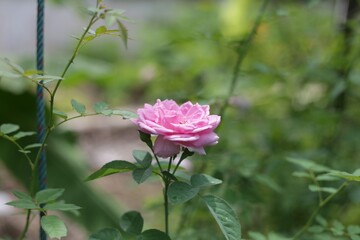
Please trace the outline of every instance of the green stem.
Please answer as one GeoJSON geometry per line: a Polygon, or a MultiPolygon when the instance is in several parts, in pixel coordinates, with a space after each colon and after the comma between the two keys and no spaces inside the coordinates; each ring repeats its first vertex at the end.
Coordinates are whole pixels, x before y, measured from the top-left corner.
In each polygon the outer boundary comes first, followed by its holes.
{"type": "Polygon", "coordinates": [[[66,119],[62,121],[57,123],[58,124],[54,124],[53,128],[55,128],[71,120],[83,117],[91,116],[102,115],[98,113],[89,113],[91,114],[76,115],[78,116],[71,117],[66,119]]]}
{"type": "MultiPolygon", "coordinates": [[[[81,36],[76,46],[74,51],[65,68],[61,75],[62,79],[65,76],[69,68],[73,62],[80,49],[82,44],[85,37],[89,31],[92,25],[98,20],[97,15],[98,14],[94,14],[85,30],[81,36]]],[[[57,82],[53,91],[53,92],[50,97],[50,114],[49,123],[51,127],[53,124],[53,112],[55,97],[57,91],[62,81],[57,81],[57,82]]]]}
{"type": "Polygon", "coordinates": [[[32,161],[26,152],[25,152],[26,150],[21,146],[13,139],[10,137],[6,135],[0,135],[0,136],[9,141],[15,145],[16,145],[16,146],[25,157],[27,160],[32,170],[35,168],[35,164],[32,163],[32,161]]]}
{"type": "Polygon", "coordinates": [[[28,231],[30,220],[31,212],[30,208],[28,211],[27,209],[27,214],[25,226],[19,238],[19,240],[21,240],[25,239],[27,231],[28,231]]]}
{"type": "Polygon", "coordinates": [[[165,232],[168,236],[169,234],[169,211],[168,194],[169,181],[165,176],[164,183],[165,184],[164,191],[164,207],[165,223],[165,232]]]}
{"type": "Polygon", "coordinates": [[[174,175],[181,163],[184,159],[180,159],[174,169],[172,174],[174,175]]]}
{"type": "Polygon", "coordinates": [[[299,237],[303,235],[307,230],[310,226],[316,216],[321,209],[331,200],[341,191],[346,187],[347,187],[349,183],[348,182],[344,182],[337,190],[337,191],[328,196],[325,200],[321,202],[318,206],[313,212],[309,218],[306,223],[295,235],[292,239],[294,240],[299,239],[299,237]]]}
{"type": "MultiPolygon", "coordinates": [[[[151,150],[153,154],[153,156],[154,156],[160,170],[161,174],[162,174],[163,170],[161,166],[160,162],[158,158],[154,152],[154,150],[152,147],[151,150]]],[[[162,177],[163,179],[164,181],[164,177],[162,177]]]]}
{"type": "MultiPolygon", "coordinates": [[[[320,188],[320,187],[319,183],[316,178],[315,174],[311,171],[309,173],[314,183],[317,187],[319,190],[320,188]]],[[[321,204],[323,200],[322,191],[318,191],[319,200],[319,204],[321,204]]]]}
{"type": "Polygon", "coordinates": [[[241,65],[246,56],[251,44],[256,34],[267,6],[270,1],[271,0],[264,0],[254,24],[251,31],[248,35],[244,42],[245,43],[237,43],[239,44],[237,48],[236,47],[237,57],[234,67],[230,85],[226,98],[224,100],[222,107],[220,108],[219,115],[223,117],[226,110],[229,104],[229,100],[232,95],[233,95],[236,85],[241,65]]]}

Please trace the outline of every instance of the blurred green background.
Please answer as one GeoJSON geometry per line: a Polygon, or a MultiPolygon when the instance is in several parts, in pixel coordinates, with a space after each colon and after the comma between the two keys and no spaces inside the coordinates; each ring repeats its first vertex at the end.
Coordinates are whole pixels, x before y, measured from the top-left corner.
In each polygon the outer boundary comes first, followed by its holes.
{"type": "MultiPolygon", "coordinates": [[[[154,103],[156,99],[172,98],[180,103],[188,100],[209,104],[214,114],[218,113],[224,102],[228,102],[218,133],[220,137],[219,145],[207,148],[208,154],[204,157],[193,156],[193,172],[202,171],[224,180],[224,184],[211,190],[228,201],[237,212],[246,238],[248,231],[257,231],[266,234],[273,232],[288,238],[304,225],[317,203],[317,194],[307,190],[308,181],[291,176],[297,167],[285,161],[286,157],[298,157],[312,160],[338,170],[352,172],[360,166],[360,65],[359,4],[354,1],[284,1],[271,1],[266,10],[262,21],[241,65],[232,94],[228,95],[237,55],[237,50],[243,46],[258,14],[262,1],[241,0],[157,1],[106,1],[106,5],[127,10],[127,15],[133,22],[125,23],[129,30],[129,48],[125,48],[120,39],[109,38],[97,39],[84,47],[61,87],[55,107],[65,112],[71,112],[70,100],[74,98],[87,104],[100,100],[117,107],[141,106],[145,102],[154,103]],[[343,7],[347,3],[351,3],[349,9],[343,7]]],[[[64,130],[58,133],[49,147],[50,156],[59,161],[50,160],[49,169],[50,180],[55,186],[69,189],[68,199],[83,207],[84,214],[75,219],[85,226],[89,232],[110,225],[116,225],[117,214],[113,209],[121,213],[128,207],[119,200],[107,201],[107,195],[101,194],[81,181],[91,171],[76,143],[78,133],[64,130]],[[81,195],[75,196],[71,191],[78,191],[75,185],[97,198],[90,203],[94,210],[87,210],[81,195]],[[66,167],[66,179],[59,171],[61,165],[66,167]],[[60,161],[60,167],[50,165],[60,161]],[[103,214],[100,206],[106,206],[103,214]]],[[[79,35],[87,18],[82,9],[92,5],[86,1],[49,1],[53,12],[70,11],[76,21],[73,25],[64,19],[64,24],[79,26],[66,32],[61,19],[57,19],[57,29],[51,28],[65,38],[64,43],[56,46],[50,42],[47,46],[46,69],[48,74],[57,75],[63,68],[72,51],[75,41],[70,34],[79,35]]],[[[9,122],[20,124],[27,130],[34,129],[34,85],[3,79],[0,83],[0,123],[9,122]]],[[[222,239],[221,233],[199,200],[193,200],[182,208],[174,207],[171,217],[174,221],[173,230],[175,239],[222,239]]],[[[320,213],[331,222],[337,220],[347,225],[360,223],[360,189],[358,185],[352,185],[320,213]]],[[[14,164],[15,151],[0,140],[0,157],[15,176],[20,178],[26,176],[18,163],[14,164]]],[[[145,221],[160,226],[162,221],[154,212],[162,210],[153,206],[161,202],[159,190],[159,198],[145,198],[142,209],[151,213],[145,221]]],[[[35,68],[30,46],[29,54],[14,53],[10,56],[26,68],[35,68]]],[[[317,239],[349,239],[327,235],[317,239]]]]}

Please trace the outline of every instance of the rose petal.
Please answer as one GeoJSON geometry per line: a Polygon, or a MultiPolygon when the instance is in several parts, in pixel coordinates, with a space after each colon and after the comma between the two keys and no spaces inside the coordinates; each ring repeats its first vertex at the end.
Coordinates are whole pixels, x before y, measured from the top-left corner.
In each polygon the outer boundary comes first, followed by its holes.
{"type": "Polygon", "coordinates": [[[180,152],[180,146],[175,144],[174,143],[174,142],[166,140],[163,136],[159,135],[155,141],[154,146],[154,153],[158,156],[164,158],[166,158],[174,156],[180,152]]]}
{"type": "Polygon", "coordinates": [[[170,141],[179,142],[191,142],[195,141],[199,139],[199,136],[195,135],[184,135],[178,134],[180,135],[170,135],[164,136],[164,138],[170,141]]]}

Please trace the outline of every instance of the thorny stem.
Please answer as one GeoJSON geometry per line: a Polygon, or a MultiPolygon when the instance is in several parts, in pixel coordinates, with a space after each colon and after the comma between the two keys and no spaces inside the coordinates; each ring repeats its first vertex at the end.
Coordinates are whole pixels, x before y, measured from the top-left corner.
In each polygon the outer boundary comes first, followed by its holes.
{"type": "Polygon", "coordinates": [[[89,113],[91,114],[87,114],[79,115],[65,119],[64,120],[59,122],[52,127],[55,128],[71,120],[83,117],[91,116],[102,115],[98,113],[89,113]]]}
{"type": "Polygon", "coordinates": [[[270,1],[271,0],[264,0],[264,1],[261,7],[258,15],[250,33],[248,35],[244,42],[240,44],[236,47],[237,57],[234,67],[230,85],[226,98],[224,100],[222,107],[220,108],[219,115],[223,118],[226,110],[229,104],[229,100],[230,98],[233,94],[235,89],[239,74],[241,65],[246,56],[251,44],[256,34],[261,22],[267,6],[270,1]]]}
{"type": "MultiPolygon", "coordinates": [[[[37,166],[39,162],[41,153],[45,149],[45,144],[50,134],[54,128],[65,122],[70,119],[61,122],[59,124],[55,125],[53,121],[53,112],[55,97],[57,91],[62,81],[58,81],[52,93],[50,93],[50,109],[48,127],[43,141],[42,141],[40,149],[39,149],[34,163],[32,163],[31,159],[24,153],[29,162],[32,170],[31,175],[30,192],[32,197],[34,197],[36,190],[35,183],[37,166]]],[[[64,78],[69,68],[73,62],[79,51],[84,38],[88,32],[91,27],[99,18],[97,18],[97,14],[94,14],[85,30],[79,40],[73,53],[64,70],[61,75],[61,78],[64,78]]],[[[31,210],[28,210],[27,214],[26,223],[23,231],[20,237],[20,240],[23,240],[28,230],[30,219],[31,210]]],[[[19,149],[23,150],[20,145],[18,145],[15,141],[11,141],[17,145],[19,149]]],[[[73,119],[81,116],[77,116],[72,118],[73,119]]],[[[45,89],[49,92],[47,88],[45,89]]]]}
{"type": "MultiPolygon", "coordinates": [[[[97,18],[97,13],[95,13],[89,22],[88,26],[85,29],[85,30],[81,36],[75,49],[64,70],[61,75],[61,78],[64,78],[69,68],[73,62],[80,49],[84,39],[86,35],[89,31],[91,27],[99,18],[97,18]]],[[[50,97],[50,116],[49,123],[51,127],[53,124],[53,112],[55,97],[57,91],[62,81],[57,81],[57,82],[53,91],[50,97]]]]}
{"type": "Polygon", "coordinates": [[[31,212],[30,208],[28,211],[27,209],[27,213],[25,226],[19,238],[19,240],[23,240],[25,237],[29,227],[31,212]]]}
{"type": "Polygon", "coordinates": [[[294,240],[299,239],[299,237],[303,235],[307,230],[310,226],[314,219],[317,215],[320,210],[331,200],[341,191],[346,187],[347,187],[349,183],[348,182],[344,182],[335,192],[328,196],[325,200],[321,201],[317,208],[315,209],[309,218],[306,223],[295,235],[292,239],[294,240]]]}
{"type": "MultiPolygon", "coordinates": [[[[157,156],[154,152],[154,150],[152,147],[151,150],[153,154],[153,155],[155,158],[161,173],[162,174],[163,173],[163,169],[162,168],[159,160],[157,156]]],[[[163,177],[162,177],[163,179],[165,178],[163,177]]]]}
{"type": "Polygon", "coordinates": [[[168,191],[169,183],[170,185],[168,178],[164,179],[164,185],[165,183],[164,192],[164,207],[165,223],[165,232],[168,236],[169,234],[169,219],[168,221],[169,216],[169,212],[168,195],[168,191]]]}

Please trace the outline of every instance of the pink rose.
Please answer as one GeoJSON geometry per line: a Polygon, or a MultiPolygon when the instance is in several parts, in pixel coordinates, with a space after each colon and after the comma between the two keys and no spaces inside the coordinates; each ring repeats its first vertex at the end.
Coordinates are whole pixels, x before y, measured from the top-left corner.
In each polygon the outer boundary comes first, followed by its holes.
{"type": "Polygon", "coordinates": [[[154,105],[146,104],[145,103],[144,108],[137,109],[138,119],[134,120],[140,131],[158,136],[155,141],[154,146],[154,151],[157,156],[164,158],[174,156],[180,152],[180,147],[188,148],[191,151],[201,154],[205,154],[204,146],[217,144],[219,138],[217,134],[214,133],[214,129],[220,124],[220,116],[216,115],[210,115],[208,105],[193,104],[190,102],[183,103],[180,107],[174,100],[166,100],[162,101],[158,99],[154,105]]]}

